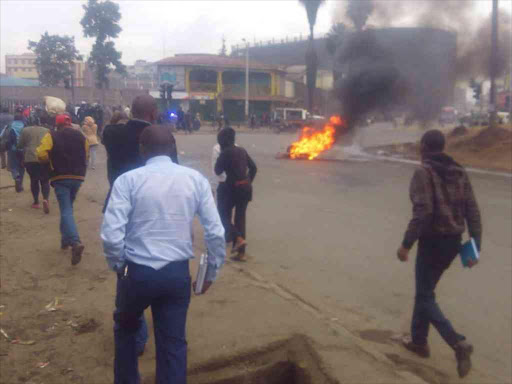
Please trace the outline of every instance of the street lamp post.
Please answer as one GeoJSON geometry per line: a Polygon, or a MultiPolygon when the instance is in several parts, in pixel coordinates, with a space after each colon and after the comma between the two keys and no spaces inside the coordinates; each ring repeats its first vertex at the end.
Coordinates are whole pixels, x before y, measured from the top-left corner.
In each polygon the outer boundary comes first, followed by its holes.
{"type": "Polygon", "coordinates": [[[493,0],[492,28],[491,45],[491,72],[490,70],[491,77],[490,100],[490,127],[495,128],[497,123],[496,83],[497,69],[498,47],[498,0],[493,0]]]}
{"type": "Polygon", "coordinates": [[[246,63],[245,84],[245,117],[247,123],[249,120],[249,44],[247,40],[245,39],[242,40],[246,43],[246,63]]]}

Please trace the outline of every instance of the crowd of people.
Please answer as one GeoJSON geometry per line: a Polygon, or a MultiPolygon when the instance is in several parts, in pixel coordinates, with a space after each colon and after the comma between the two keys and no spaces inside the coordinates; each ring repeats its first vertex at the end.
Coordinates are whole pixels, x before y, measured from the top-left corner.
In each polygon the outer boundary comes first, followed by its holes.
{"type": "Polygon", "coordinates": [[[184,383],[186,375],[186,356],[185,323],[190,297],[189,259],[194,258],[192,226],[194,216],[198,215],[205,231],[205,239],[208,251],[208,268],[202,294],[209,289],[224,261],[227,243],[233,242],[232,252],[234,260],[245,261],[245,213],[252,196],[252,184],[257,170],[254,162],[243,148],[235,145],[235,131],[228,126],[218,133],[217,157],[212,168],[219,179],[216,205],[212,188],[208,180],[198,172],[179,164],[176,142],[169,126],[157,125],[158,111],[156,100],[147,94],[134,100],[131,110],[119,109],[114,112],[99,139],[98,106],[67,107],[67,112],[52,117],[38,112],[36,120],[28,120],[19,107],[12,117],[5,109],[0,117],[2,152],[7,153],[6,165],[15,182],[15,192],[23,192],[23,180],[25,169],[29,175],[34,209],[40,209],[40,193],[45,214],[50,214],[50,184],[53,188],[60,210],[61,250],[71,249],[71,264],[75,266],[81,261],[85,247],[81,240],[74,215],[73,206],[88,170],[96,167],[96,151],[101,141],[107,152],[107,177],[110,188],[105,200],[101,236],[108,265],[118,276],[114,315],[114,336],[116,348],[114,367],[116,383],[138,383],[137,357],[143,354],[149,336],[143,310],[152,306],[157,350],[157,382],[167,383],[173,377],[177,383],[184,383]],[[133,279],[147,283],[133,285],[133,279]],[[174,356],[171,362],[167,356],[174,356]]]}
{"type": "MultiPolygon", "coordinates": [[[[107,179],[110,187],[104,203],[104,217],[100,233],[107,264],[117,275],[114,317],[114,340],[115,344],[114,383],[139,384],[138,356],[143,355],[148,338],[148,329],[143,310],[152,307],[156,350],[156,383],[186,383],[187,355],[185,328],[192,287],[188,261],[194,257],[193,240],[193,219],[198,215],[204,230],[208,266],[202,292],[206,293],[216,279],[225,259],[227,243],[232,243],[231,252],[235,261],[246,261],[246,211],[253,194],[252,186],[257,173],[256,164],[244,148],[236,144],[235,130],[228,125],[220,130],[212,154],[212,171],[215,175],[216,205],[212,185],[201,173],[179,164],[176,141],[169,126],[157,125],[158,110],[156,100],[147,94],[136,98],[130,111],[122,109],[114,111],[100,138],[107,152],[107,179]]],[[[410,187],[413,215],[397,254],[400,261],[405,262],[413,245],[418,241],[418,255],[416,261],[416,294],[411,327],[411,338],[403,341],[404,347],[422,357],[431,356],[428,341],[429,326],[433,325],[455,352],[459,376],[465,377],[471,368],[472,345],[457,332],[436,303],[434,291],[441,277],[460,251],[462,235],[467,227],[479,250],[482,242],[482,226],[478,206],[466,171],[444,152],[445,138],[439,130],[425,132],[421,142],[422,166],[415,172],[410,187]]],[[[81,260],[84,249],[74,217],[73,206],[88,169],[96,168],[96,150],[100,142],[98,137],[100,124],[90,115],[83,116],[82,127],[75,124],[70,113],[57,115],[53,120],[40,121],[41,125],[29,125],[20,108],[11,119],[4,110],[0,117],[3,128],[0,137],[3,151],[7,152],[7,162],[18,192],[22,192],[24,169],[29,173],[34,208],[40,208],[39,197],[41,191],[44,213],[50,212],[50,184],[54,189],[60,210],[61,249],[71,248],[71,265],[77,265],[81,260]]]]}

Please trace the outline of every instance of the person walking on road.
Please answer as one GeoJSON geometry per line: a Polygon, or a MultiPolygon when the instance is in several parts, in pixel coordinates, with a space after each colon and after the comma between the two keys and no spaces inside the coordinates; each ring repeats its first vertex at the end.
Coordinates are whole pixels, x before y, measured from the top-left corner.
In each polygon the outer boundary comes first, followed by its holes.
{"type": "Polygon", "coordinates": [[[17,147],[20,135],[25,127],[25,121],[23,115],[23,108],[17,108],[13,121],[9,125],[5,133],[6,137],[6,145],[8,160],[8,166],[15,184],[15,189],[18,193],[23,191],[23,181],[25,170],[23,164],[23,154],[17,147]]]}
{"type": "Polygon", "coordinates": [[[1,169],[5,169],[7,166],[7,160],[6,156],[7,150],[7,135],[4,136],[4,133],[6,133],[11,123],[15,118],[9,113],[9,109],[3,106],[0,116],[0,155],[1,169]]]}
{"type": "MultiPolygon", "coordinates": [[[[106,126],[103,133],[103,140],[111,166],[112,175],[109,181],[112,186],[117,177],[128,171],[135,169],[144,165],[144,162],[139,153],[139,138],[143,130],[155,122],[158,114],[158,110],[156,101],[151,95],[141,95],[134,99],[131,111],[133,118],[128,121],[125,125],[119,124],[106,126]]],[[[171,155],[174,162],[178,162],[177,153],[175,150],[171,155]]]]}
{"type": "Polygon", "coordinates": [[[402,244],[397,253],[399,261],[407,262],[410,250],[415,242],[419,240],[416,262],[416,293],[411,328],[411,339],[404,340],[404,347],[424,358],[431,356],[427,340],[430,324],[434,326],[448,345],[454,350],[457,362],[457,369],[460,377],[465,377],[471,369],[471,356],[474,347],[467,342],[465,336],[456,332],[451,323],[444,315],[436,302],[434,291],[442,275],[449,267],[461,248],[461,240],[467,223],[469,234],[475,241],[479,250],[481,246],[482,228],[480,213],[469,178],[463,167],[444,153],[445,139],[443,133],[437,130],[432,130],[425,133],[421,140],[422,165],[415,172],[410,185],[410,197],[413,204],[413,216],[406,231],[402,244]]]}
{"type": "Polygon", "coordinates": [[[238,261],[245,261],[246,235],[246,211],[249,203],[252,199],[252,184],[257,173],[257,169],[256,165],[245,149],[241,147],[235,146],[235,132],[233,128],[227,127],[220,131],[218,135],[218,142],[221,149],[221,153],[215,164],[215,174],[220,175],[226,173],[225,195],[226,203],[218,206],[222,212],[221,217],[225,217],[229,227],[229,229],[226,239],[231,239],[233,242],[232,254],[237,255],[233,258],[238,261]],[[232,223],[233,209],[235,210],[234,219],[234,226],[232,223]]]}
{"type": "Polygon", "coordinates": [[[49,164],[40,164],[36,151],[43,139],[49,131],[48,129],[40,126],[29,126],[24,128],[20,136],[17,148],[23,152],[24,165],[26,170],[30,177],[31,189],[33,200],[32,208],[40,209],[39,198],[40,191],[43,198],[43,210],[47,215],[49,212],[49,196],[50,192],[49,173],[49,164]]]}
{"type": "Polygon", "coordinates": [[[88,167],[95,171],[96,161],[96,153],[99,143],[97,135],[98,127],[93,118],[87,115],[84,120],[83,127],[82,125],[82,130],[89,144],[89,160],[88,167]]]}
{"type": "MultiPolygon", "coordinates": [[[[126,172],[136,169],[145,165],[145,161],[140,154],[140,136],[143,130],[155,122],[158,114],[158,110],[156,101],[151,95],[141,95],[134,99],[131,112],[134,117],[125,124],[119,124],[106,126],[103,133],[103,143],[107,152],[107,158],[108,176],[110,187],[105,203],[103,211],[105,212],[107,208],[114,183],[117,178],[126,172]]],[[[144,354],[145,346],[148,340],[148,335],[147,324],[142,313],[139,319],[140,326],[138,327],[137,342],[137,353],[140,355],[144,354]]],[[[175,144],[168,150],[174,163],[179,163],[175,144]]],[[[114,328],[115,333],[121,326],[115,317],[114,328]]]]}
{"type": "Polygon", "coordinates": [[[88,153],[88,142],[85,137],[80,131],[73,128],[70,116],[65,114],[56,115],[56,131],[51,131],[45,135],[36,151],[40,163],[50,163],[50,181],[58,201],[61,215],[60,221],[61,243],[61,249],[65,250],[72,246],[72,256],[71,261],[72,265],[77,265],[81,260],[84,246],[81,242],[73,214],[73,205],[79,190],[85,178],[88,153]]]}
{"type": "Polygon", "coordinates": [[[171,146],[175,146],[175,140],[168,128],[163,126],[149,126],[140,137],[142,158],[146,161],[146,165],[119,176],[115,182],[102,225],[101,236],[108,265],[118,274],[115,319],[121,326],[114,331],[115,345],[114,384],[140,384],[138,368],[136,340],[143,311],[150,306],[153,315],[156,351],[156,384],[185,384],[187,368],[186,318],[191,294],[191,281],[188,260],[194,257],[192,229],[194,217],[197,213],[204,228],[206,247],[208,251],[208,267],[202,293],[206,292],[216,278],[217,272],[224,262],[225,254],[224,232],[207,179],[195,170],[175,164],[171,159],[171,146]]]}

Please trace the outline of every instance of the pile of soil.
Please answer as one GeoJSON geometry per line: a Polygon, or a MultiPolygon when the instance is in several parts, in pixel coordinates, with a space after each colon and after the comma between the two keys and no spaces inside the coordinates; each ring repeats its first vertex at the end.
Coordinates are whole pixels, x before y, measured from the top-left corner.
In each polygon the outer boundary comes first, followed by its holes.
{"type": "Polygon", "coordinates": [[[475,151],[484,151],[487,149],[492,148],[506,144],[509,146],[512,142],[512,131],[499,127],[494,129],[490,128],[486,128],[481,131],[477,134],[466,139],[458,141],[453,143],[449,143],[451,148],[455,149],[466,148],[470,148],[475,151]]]}
{"type": "Polygon", "coordinates": [[[462,125],[455,127],[449,134],[448,133],[449,137],[454,137],[463,136],[468,133],[468,129],[463,125],[462,125]]]}
{"type": "MultiPolygon", "coordinates": [[[[446,152],[450,155],[454,157],[456,161],[465,166],[491,170],[512,172],[512,127],[508,126],[503,126],[493,129],[489,128],[477,129],[466,129],[464,134],[458,127],[447,136],[446,152]]],[[[408,159],[416,160],[420,160],[420,145],[417,141],[416,143],[409,143],[397,144],[368,149],[368,152],[375,154],[397,156],[408,159]]]]}

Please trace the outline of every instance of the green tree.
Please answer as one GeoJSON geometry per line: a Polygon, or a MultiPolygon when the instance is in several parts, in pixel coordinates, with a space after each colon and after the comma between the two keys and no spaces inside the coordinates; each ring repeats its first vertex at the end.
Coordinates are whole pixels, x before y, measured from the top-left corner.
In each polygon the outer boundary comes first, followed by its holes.
{"type": "Polygon", "coordinates": [[[224,36],[223,35],[222,42],[222,46],[219,52],[219,55],[224,57],[228,56],[227,55],[226,40],[224,36]]]}
{"type": "Polygon", "coordinates": [[[373,0],[348,0],[348,4],[346,12],[347,16],[351,19],[357,31],[361,31],[365,25],[374,8],[373,0]]]}
{"type": "Polygon", "coordinates": [[[72,73],[72,69],[74,65],[74,61],[82,59],[75,45],[74,37],[54,35],[50,35],[46,31],[38,42],[28,40],[28,49],[34,52],[37,56],[35,62],[37,70],[39,74],[39,80],[41,85],[51,87],[57,86],[62,82],[68,81],[72,73]]]}
{"type": "Polygon", "coordinates": [[[298,0],[304,7],[306,11],[310,30],[309,43],[306,55],[306,80],[308,91],[308,109],[310,113],[313,113],[314,105],[314,94],[316,86],[317,73],[318,61],[316,51],[314,44],[314,29],[319,8],[325,3],[325,0],[298,0]]]}
{"type": "Polygon", "coordinates": [[[122,53],[117,51],[114,42],[109,40],[117,38],[122,29],[119,25],[121,17],[119,9],[119,5],[109,0],[101,2],[97,0],[88,0],[88,4],[83,6],[85,13],[81,21],[85,37],[95,37],[96,39],[92,49],[91,54],[88,60],[89,65],[96,75],[96,81],[97,87],[101,89],[109,87],[109,80],[108,75],[114,70],[121,74],[126,74],[126,68],[121,61],[122,53]]]}

